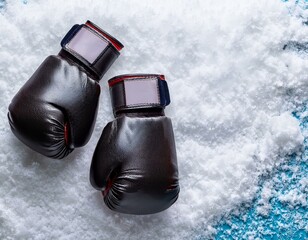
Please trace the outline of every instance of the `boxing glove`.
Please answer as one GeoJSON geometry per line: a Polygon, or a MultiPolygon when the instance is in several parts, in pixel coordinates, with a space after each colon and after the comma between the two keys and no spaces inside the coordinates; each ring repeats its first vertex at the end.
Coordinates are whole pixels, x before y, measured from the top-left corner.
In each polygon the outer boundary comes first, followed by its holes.
{"type": "Polygon", "coordinates": [[[170,103],[168,87],[163,75],[122,75],[109,80],[110,92],[115,120],[107,124],[103,131],[94,153],[90,170],[90,182],[95,189],[102,191],[105,204],[112,210],[123,213],[140,215],[156,213],[164,210],[171,206],[177,199],[180,190],[179,186],[177,160],[173,130],[171,120],[164,113],[164,108],[170,103]]]}
{"type": "Polygon", "coordinates": [[[116,59],[123,45],[117,40],[89,21],[84,24],[78,25],[74,25],[62,40],[61,44],[62,48],[58,55],[52,55],[47,57],[31,77],[19,91],[12,100],[9,106],[8,118],[13,133],[25,144],[34,150],[50,158],[62,158],[69,154],[74,148],[84,146],[88,141],[91,135],[96,118],[100,89],[98,82],[116,59]]]}

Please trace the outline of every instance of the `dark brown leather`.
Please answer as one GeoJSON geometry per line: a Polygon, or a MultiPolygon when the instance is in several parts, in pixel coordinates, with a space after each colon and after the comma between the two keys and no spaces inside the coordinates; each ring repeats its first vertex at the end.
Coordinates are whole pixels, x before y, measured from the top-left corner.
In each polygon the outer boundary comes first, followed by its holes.
{"type": "Polygon", "coordinates": [[[148,109],[148,111],[158,109],[163,109],[170,104],[170,99],[168,87],[167,83],[165,79],[164,75],[154,74],[134,74],[130,75],[123,75],[117,76],[113,78],[108,81],[110,89],[110,93],[114,116],[121,112],[128,112],[135,109],[148,109]]]}
{"type": "Polygon", "coordinates": [[[78,67],[73,65],[59,56],[48,56],[32,76],[13,98],[9,108],[8,116],[12,131],[20,140],[34,150],[48,157],[55,158],[63,158],[68,154],[76,147],[81,147],[87,143],[91,135],[95,122],[100,92],[100,86],[96,81],[90,78],[82,71],[78,67]],[[67,133],[67,140],[65,137],[65,132],[67,133]]]}
{"type": "Polygon", "coordinates": [[[63,49],[60,50],[59,55],[65,58],[69,59],[73,62],[75,62],[82,67],[85,72],[94,79],[98,81],[99,81],[111,66],[118,57],[120,53],[117,51],[115,49],[112,45],[108,45],[103,54],[92,64],[86,63],[86,61],[82,61],[67,51],[63,49]]]}
{"type": "Polygon", "coordinates": [[[113,108],[116,119],[108,124],[104,129],[93,156],[90,172],[90,180],[93,187],[103,192],[105,204],[111,209],[118,212],[130,214],[150,214],[159,212],[168,208],[177,200],[180,189],[178,179],[178,172],[176,151],[173,130],[171,120],[164,115],[164,107],[170,103],[169,93],[167,83],[163,75],[149,74],[134,74],[117,76],[109,80],[110,91],[113,108]]]}
{"type": "Polygon", "coordinates": [[[140,113],[138,117],[128,117],[123,115],[108,124],[104,129],[95,151],[91,165],[90,176],[90,180],[93,187],[104,192],[104,200],[107,206],[111,209],[119,212],[131,214],[149,214],[159,212],[164,210],[171,206],[177,199],[180,190],[178,180],[178,172],[177,161],[174,138],[171,120],[165,116],[143,117],[140,113]]]}
{"type": "Polygon", "coordinates": [[[77,24],[70,29],[61,42],[62,49],[58,54],[76,63],[80,66],[95,80],[99,81],[117,58],[120,54],[120,50],[124,47],[119,41],[93,23],[88,21],[84,24],[79,25],[77,24]]]}

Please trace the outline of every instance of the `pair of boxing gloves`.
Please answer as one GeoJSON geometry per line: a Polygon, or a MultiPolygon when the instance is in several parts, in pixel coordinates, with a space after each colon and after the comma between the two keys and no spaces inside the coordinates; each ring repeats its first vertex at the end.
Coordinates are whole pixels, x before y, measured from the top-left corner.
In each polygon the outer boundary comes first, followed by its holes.
{"type": "MultiPolygon", "coordinates": [[[[94,152],[90,170],[90,181],[92,186],[103,193],[105,204],[114,211],[131,214],[149,214],[163,211],[169,207],[177,200],[179,192],[178,173],[174,136],[171,121],[164,113],[164,109],[170,102],[168,87],[163,75],[148,74],[119,75],[108,81],[115,120],[108,123],[104,129],[94,152]]],[[[9,107],[8,118],[13,133],[25,144],[32,149],[48,157],[61,159],[69,154],[75,148],[83,146],[87,143],[92,133],[96,119],[100,92],[100,86],[98,82],[120,54],[123,46],[120,42],[88,20],[85,24],[74,25],[61,42],[62,48],[58,55],[48,56],[32,76],[14,97],[9,107]]]]}

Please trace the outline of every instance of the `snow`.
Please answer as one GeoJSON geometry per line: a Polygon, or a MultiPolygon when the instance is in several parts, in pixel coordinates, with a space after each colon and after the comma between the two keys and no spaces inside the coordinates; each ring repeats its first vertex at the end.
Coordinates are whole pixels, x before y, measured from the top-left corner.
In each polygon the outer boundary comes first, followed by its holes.
{"type": "MultiPolygon", "coordinates": [[[[194,1],[82,1],[36,0],[24,4],[19,1],[7,1],[4,8],[0,10],[0,138],[2,144],[0,149],[0,239],[186,239],[197,235],[208,236],[215,233],[214,224],[222,216],[235,209],[242,204],[251,202],[256,195],[258,181],[263,174],[272,171],[292,153],[302,151],[303,138],[298,122],[290,113],[307,100],[308,84],[307,80],[308,66],[307,58],[284,46],[290,42],[304,43],[308,41],[308,30],[296,16],[290,14],[290,8],[280,1],[252,0],[216,1],[212,0],[194,1]],[[89,169],[92,155],[103,128],[113,118],[106,81],[114,75],[134,72],[165,73],[169,85],[172,104],[166,108],[166,114],[172,118],[175,132],[180,176],[181,192],[178,201],[168,210],[158,214],[143,216],[124,215],[112,212],[105,207],[100,194],[89,185],[89,169]],[[98,118],[91,140],[85,147],[76,150],[64,160],[58,161],[46,158],[32,151],[17,140],[10,130],[6,116],[9,103],[18,90],[32,74],[46,56],[58,53],[60,40],[73,24],[84,22],[89,19],[120,40],[125,46],[120,57],[101,81],[102,93],[98,118]]],[[[280,195],[280,200],[306,206],[305,196],[294,190],[280,195]]],[[[271,185],[263,189],[259,203],[260,214],[266,215],[270,207],[271,185]]]]}
{"type": "Polygon", "coordinates": [[[261,197],[258,203],[258,205],[257,210],[260,215],[267,216],[270,210],[271,210],[271,206],[270,202],[272,195],[272,188],[273,188],[272,184],[268,183],[266,183],[263,188],[261,193],[261,197]]]}
{"type": "Polygon", "coordinates": [[[307,206],[307,199],[306,201],[307,196],[299,191],[295,189],[294,189],[283,195],[280,195],[279,198],[280,201],[290,203],[291,206],[294,207],[297,205],[299,205],[303,207],[307,206]]]}

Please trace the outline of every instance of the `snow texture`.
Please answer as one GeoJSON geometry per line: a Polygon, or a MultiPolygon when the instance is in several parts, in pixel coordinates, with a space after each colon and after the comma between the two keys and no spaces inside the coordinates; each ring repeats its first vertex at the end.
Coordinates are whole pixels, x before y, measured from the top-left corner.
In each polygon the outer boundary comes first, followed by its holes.
{"type": "Polygon", "coordinates": [[[230,212],[225,214],[214,228],[216,229],[215,239],[264,239],[268,240],[277,239],[308,239],[308,210],[307,206],[308,194],[307,182],[308,176],[308,135],[306,130],[308,129],[308,110],[306,104],[297,108],[293,115],[300,122],[300,126],[304,136],[304,151],[297,154],[293,154],[284,161],[276,168],[260,177],[259,182],[259,189],[252,203],[244,204],[230,212]]]}
{"type": "MultiPolygon", "coordinates": [[[[22,2],[13,0],[1,3],[0,19],[0,140],[2,144],[0,154],[0,239],[184,239],[215,234],[214,223],[223,215],[233,210],[242,204],[251,202],[256,195],[259,178],[264,174],[272,171],[291,154],[302,151],[303,138],[298,122],[291,114],[292,110],[307,101],[308,83],[308,58],[292,50],[292,43],[308,43],[308,29],[297,17],[291,14],[285,4],[279,1],[257,0],[247,1],[243,0],[225,1],[216,0],[194,1],[71,1],[47,0],[22,2]],[[173,119],[177,148],[181,190],[179,199],[171,208],[161,213],[145,216],[124,215],[112,212],[105,207],[100,193],[94,190],[89,183],[89,170],[92,154],[104,126],[113,119],[106,81],[114,75],[134,72],[155,73],[165,73],[169,85],[172,103],[166,110],[166,114],[173,119]],[[27,148],[11,133],[6,115],[9,102],[47,55],[58,53],[60,40],[73,24],[85,22],[88,18],[119,39],[125,46],[120,57],[101,81],[102,92],[97,122],[91,140],[85,147],[77,149],[64,160],[59,161],[46,158],[27,148]]],[[[259,207],[260,214],[266,215],[270,207],[268,203],[271,195],[271,185],[262,192],[259,207]]],[[[290,201],[295,205],[304,203],[304,196],[299,197],[296,189],[280,197],[280,201],[290,201]]],[[[307,180],[303,181],[303,186],[307,186],[307,180]]]]}

